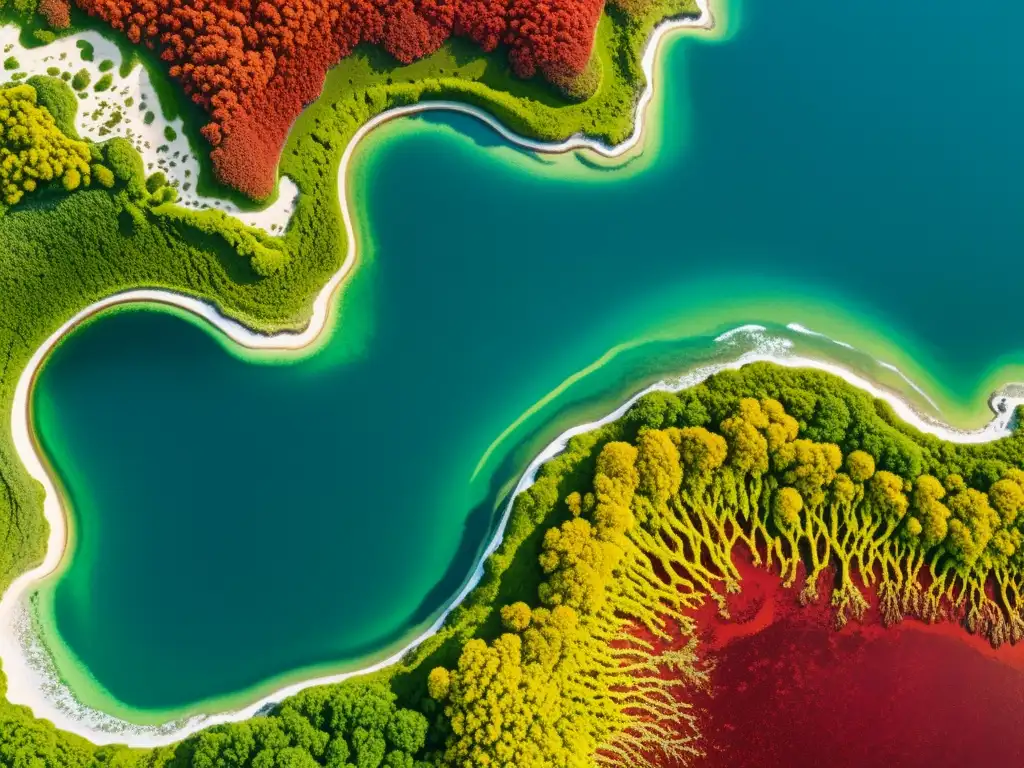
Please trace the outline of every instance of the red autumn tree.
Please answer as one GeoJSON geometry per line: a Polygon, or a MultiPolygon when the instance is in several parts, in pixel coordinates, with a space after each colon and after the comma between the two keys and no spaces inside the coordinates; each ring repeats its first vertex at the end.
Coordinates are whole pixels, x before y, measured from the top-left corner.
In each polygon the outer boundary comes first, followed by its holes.
{"type": "MultiPolygon", "coordinates": [[[[362,43],[381,45],[398,61],[405,64],[436,51],[452,33],[470,38],[488,52],[507,43],[514,72],[526,78],[538,72],[559,83],[583,71],[588,61],[603,0],[75,0],[84,11],[102,19],[133,41],[156,50],[186,94],[209,113],[210,121],[201,131],[212,146],[211,157],[220,180],[257,199],[267,196],[274,187],[277,163],[289,129],[304,106],[319,96],[327,70],[362,43]]],[[[63,0],[41,0],[56,6],[63,0]]]]}
{"type": "Polygon", "coordinates": [[[603,7],[603,0],[511,0],[507,12],[508,26],[505,41],[511,48],[509,55],[514,71],[521,77],[529,78],[539,71],[551,80],[563,80],[580,73],[585,69],[590,55],[597,23],[603,7]]]}
{"type": "Polygon", "coordinates": [[[508,0],[462,0],[456,4],[453,33],[468,38],[478,44],[486,52],[492,51],[503,41],[507,30],[508,0]]]}
{"type": "Polygon", "coordinates": [[[68,0],[40,0],[38,6],[38,11],[46,20],[48,25],[55,29],[66,29],[70,24],[70,6],[68,0]]]}

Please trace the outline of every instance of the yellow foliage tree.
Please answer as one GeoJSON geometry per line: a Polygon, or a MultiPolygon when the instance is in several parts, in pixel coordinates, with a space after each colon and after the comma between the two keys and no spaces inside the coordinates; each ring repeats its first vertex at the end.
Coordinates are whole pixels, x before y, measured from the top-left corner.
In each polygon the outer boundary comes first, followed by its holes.
{"type": "Polygon", "coordinates": [[[666,503],[679,489],[682,479],[682,471],[679,450],[666,432],[651,429],[644,432],[638,438],[636,466],[639,478],[638,491],[647,496],[657,505],[666,503]]]}
{"type": "Polygon", "coordinates": [[[848,473],[851,479],[855,482],[861,483],[865,482],[871,478],[875,471],[875,462],[873,457],[865,451],[859,450],[854,450],[847,457],[846,461],[848,473]]]}
{"type": "Polygon", "coordinates": [[[800,521],[800,513],[803,508],[803,500],[800,494],[794,487],[782,487],[778,492],[773,501],[773,516],[778,527],[787,533],[798,526],[800,521]]]}
{"type": "Polygon", "coordinates": [[[605,588],[622,554],[621,549],[613,543],[597,538],[595,528],[589,521],[583,518],[575,518],[549,530],[545,534],[540,562],[542,568],[549,577],[540,587],[539,593],[542,602],[547,605],[567,605],[586,613],[595,613],[601,606],[606,596],[605,588]]]}
{"type": "Polygon", "coordinates": [[[50,112],[44,107],[37,104],[35,88],[22,84],[0,89],[0,194],[5,205],[10,206],[19,203],[25,194],[35,190],[45,183],[59,181],[65,190],[70,191],[89,184],[91,180],[90,153],[86,143],[68,138],[58,129],[50,112]]]}
{"type": "Polygon", "coordinates": [[[723,437],[702,427],[687,427],[682,429],[672,428],[666,431],[671,440],[677,445],[681,461],[684,467],[684,481],[689,485],[697,485],[706,486],[710,481],[713,473],[725,462],[728,451],[727,443],[723,437]]]}
{"type": "Polygon", "coordinates": [[[864,590],[876,589],[881,619],[890,624],[909,614],[930,622],[958,610],[969,628],[997,643],[1024,638],[1024,471],[1009,468],[983,492],[953,473],[945,478],[878,469],[873,455],[856,449],[844,457],[838,445],[800,437],[800,425],[777,400],[745,398],[720,422],[718,433],[702,427],[639,428],[634,444],[608,441],[596,456],[592,485],[565,494],[566,519],[545,531],[539,560],[546,579],[538,588],[539,608],[520,601],[500,608],[505,633],[489,643],[477,638],[466,643],[455,670],[435,669],[428,680],[430,695],[443,702],[452,728],[441,765],[538,768],[596,766],[643,768],[682,763],[697,753],[697,722],[686,702],[687,692],[707,682],[695,650],[693,611],[710,599],[728,616],[727,594],[739,590],[742,577],[733,560],[735,546],[742,545],[755,563],[776,570],[788,586],[806,569],[801,601],[817,601],[822,587],[830,598],[836,625],[862,617],[871,606],[864,590]]]}
{"type": "Polygon", "coordinates": [[[503,626],[510,631],[520,632],[524,630],[529,626],[531,619],[531,608],[524,602],[520,601],[502,607],[500,612],[502,620],[503,626]]]}

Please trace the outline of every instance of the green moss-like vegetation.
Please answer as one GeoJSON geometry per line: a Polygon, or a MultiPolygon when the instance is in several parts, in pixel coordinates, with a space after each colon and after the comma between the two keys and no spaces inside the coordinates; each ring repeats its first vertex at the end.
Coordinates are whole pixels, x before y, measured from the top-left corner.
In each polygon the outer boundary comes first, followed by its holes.
{"type": "Polygon", "coordinates": [[[602,74],[602,65],[600,56],[592,56],[583,72],[569,80],[559,85],[565,96],[575,102],[583,102],[592,97],[599,90],[602,74]]]}
{"type": "Polygon", "coordinates": [[[110,168],[95,163],[92,167],[93,180],[102,187],[108,189],[113,188],[116,182],[116,178],[110,168]]]}
{"type": "Polygon", "coordinates": [[[37,0],[3,0],[0,4],[0,9],[2,9],[11,17],[20,21],[30,21],[37,10],[37,0]]]}
{"type": "Polygon", "coordinates": [[[91,75],[86,68],[81,69],[72,77],[71,82],[72,87],[77,91],[82,91],[90,85],[91,81],[91,75]]]}
{"type": "Polygon", "coordinates": [[[103,59],[98,66],[99,71],[103,73],[108,72],[113,69],[114,65],[113,61],[109,59],[103,59]]]}
{"type": "Polygon", "coordinates": [[[145,189],[145,170],[143,162],[139,154],[128,139],[117,137],[104,142],[103,151],[106,162],[116,177],[126,185],[130,192],[139,196],[145,189]]]}
{"type": "Polygon", "coordinates": [[[111,73],[106,73],[99,78],[94,87],[95,92],[102,92],[110,89],[113,82],[113,77],[111,73]]]}
{"type": "Polygon", "coordinates": [[[80,51],[80,56],[83,61],[90,62],[94,61],[95,56],[94,51],[94,46],[87,41],[83,40],[76,41],[76,46],[80,51]]]}
{"type": "Polygon", "coordinates": [[[167,141],[173,141],[177,139],[177,133],[170,125],[164,127],[164,136],[167,141]]]}
{"type": "Polygon", "coordinates": [[[29,78],[26,83],[35,89],[38,104],[48,110],[52,116],[56,127],[65,135],[74,139],[80,139],[75,123],[78,107],[78,101],[65,83],[57,77],[37,75],[29,78]]]}
{"type": "Polygon", "coordinates": [[[3,68],[8,71],[15,70],[20,68],[20,64],[18,60],[14,56],[9,56],[4,60],[3,64],[3,68]]]}
{"type": "Polygon", "coordinates": [[[151,174],[146,178],[145,185],[148,192],[155,193],[160,188],[167,185],[166,175],[162,171],[158,171],[151,174]]]}

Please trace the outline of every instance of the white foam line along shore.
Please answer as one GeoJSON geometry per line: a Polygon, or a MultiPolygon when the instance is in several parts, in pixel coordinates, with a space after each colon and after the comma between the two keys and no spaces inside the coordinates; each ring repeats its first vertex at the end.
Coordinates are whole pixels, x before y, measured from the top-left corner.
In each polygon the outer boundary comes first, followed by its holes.
{"type": "MultiPolygon", "coordinates": [[[[45,487],[44,514],[51,528],[44,563],[15,579],[0,601],[0,655],[8,680],[8,700],[29,706],[35,715],[99,744],[122,743],[140,747],[169,744],[210,725],[246,719],[273,703],[311,686],[335,682],[389,666],[440,628],[450,611],[464,599],[483,575],[483,561],[500,545],[511,508],[511,499],[506,506],[496,532],[467,583],[430,628],[390,658],[357,671],[311,679],[289,685],[239,710],[208,715],[196,715],[159,726],[140,726],[81,705],[55,675],[48,654],[35,634],[26,599],[34,585],[54,572],[62,560],[67,539],[66,519],[59,495],[34,442],[30,421],[30,398],[35,377],[47,355],[68,332],[89,317],[112,306],[129,303],[158,303],[177,307],[206,320],[234,342],[245,348],[291,350],[309,348],[325,330],[333,296],[356,260],[356,239],[346,187],[346,171],[355,147],[370,131],[389,120],[434,109],[465,113],[484,122],[512,144],[544,154],[588,149],[606,157],[619,157],[636,147],[642,138],[645,110],[653,94],[655,60],[661,42],[670,34],[681,29],[712,29],[713,19],[706,0],[699,0],[700,17],[665,22],[653,34],[642,62],[648,85],[638,101],[634,131],[627,141],[614,147],[580,136],[552,145],[518,136],[480,109],[455,102],[440,101],[400,107],[381,114],[358,130],[344,151],[338,174],[339,199],[349,244],[343,265],[317,296],[309,325],[301,333],[259,334],[222,315],[212,306],[196,298],[161,290],[133,290],[114,295],[83,309],[54,332],[34,354],[17,382],[12,412],[12,432],[16,451],[31,475],[45,487]]],[[[958,431],[920,414],[902,398],[843,368],[789,354],[786,340],[766,338],[763,326],[745,326],[719,336],[718,342],[728,345],[745,336],[759,338],[759,348],[724,364],[702,368],[679,378],[654,384],[598,422],[580,425],[565,432],[536,457],[517,484],[512,498],[530,486],[541,463],[563,450],[568,438],[620,417],[638,396],[656,389],[676,389],[694,384],[721,370],[760,360],[770,360],[784,365],[816,367],[831,372],[889,402],[900,416],[916,427],[949,440],[983,442],[1006,434],[1012,407],[1024,398],[1007,398],[1005,412],[980,431],[958,431]]]]}
{"type": "Polygon", "coordinates": [[[843,341],[831,338],[822,333],[814,331],[798,323],[792,322],[787,324],[787,328],[796,332],[829,340],[833,343],[851,350],[854,349],[853,345],[843,341]]]}
{"type": "MultiPolygon", "coordinates": [[[[895,373],[909,386],[923,398],[937,411],[941,410],[936,402],[917,384],[895,365],[882,361],[876,361],[883,367],[895,373]]],[[[850,350],[855,350],[854,346],[846,342],[834,339],[820,332],[814,331],[796,322],[790,322],[786,327],[794,332],[823,339],[850,350]]]]}

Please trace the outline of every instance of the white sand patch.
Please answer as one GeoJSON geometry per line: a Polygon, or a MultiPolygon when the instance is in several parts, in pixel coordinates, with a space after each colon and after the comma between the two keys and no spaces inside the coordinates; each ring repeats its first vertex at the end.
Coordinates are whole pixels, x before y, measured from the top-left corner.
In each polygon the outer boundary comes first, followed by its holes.
{"type": "Polygon", "coordinates": [[[40,47],[26,48],[19,43],[19,30],[15,25],[0,26],[0,46],[4,58],[13,57],[20,66],[3,73],[2,82],[22,73],[27,77],[35,75],[73,76],[81,70],[89,72],[89,85],[76,92],[79,97],[79,109],[76,125],[82,138],[98,142],[117,136],[129,139],[142,155],[147,174],[161,171],[178,191],[180,206],[196,210],[218,208],[251,226],[261,228],[271,234],[283,234],[293,213],[298,191],[293,181],[285,176],[280,179],[278,198],[269,206],[259,211],[243,211],[234,202],[198,195],[196,189],[200,168],[197,153],[210,151],[206,146],[193,148],[186,137],[181,116],[170,121],[164,118],[148,72],[144,66],[137,65],[123,78],[120,73],[123,58],[119,48],[111,41],[93,30],[79,33],[40,47]],[[81,42],[93,47],[92,61],[83,61],[81,42]],[[108,89],[97,91],[95,86],[108,74],[113,81],[108,89]]]}

